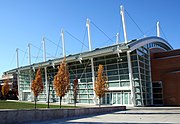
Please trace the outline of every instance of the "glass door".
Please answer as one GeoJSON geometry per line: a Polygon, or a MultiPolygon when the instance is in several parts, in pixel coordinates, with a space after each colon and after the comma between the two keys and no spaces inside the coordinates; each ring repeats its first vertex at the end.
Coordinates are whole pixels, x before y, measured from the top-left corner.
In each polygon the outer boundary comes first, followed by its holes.
{"type": "Polygon", "coordinates": [[[115,105],[131,105],[132,104],[131,99],[131,93],[130,92],[126,92],[122,91],[120,92],[113,92],[112,95],[112,104],[115,105]]]}
{"type": "Polygon", "coordinates": [[[112,93],[106,93],[102,99],[102,103],[105,104],[112,104],[112,95],[111,97],[112,93]]]}

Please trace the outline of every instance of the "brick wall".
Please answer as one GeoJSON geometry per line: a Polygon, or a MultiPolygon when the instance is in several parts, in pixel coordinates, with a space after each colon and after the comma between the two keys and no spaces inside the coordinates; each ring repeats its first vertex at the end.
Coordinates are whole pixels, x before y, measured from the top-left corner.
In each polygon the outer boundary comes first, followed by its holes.
{"type": "Polygon", "coordinates": [[[166,52],[152,53],[151,56],[152,76],[152,80],[155,81],[162,81],[163,89],[163,101],[164,105],[180,105],[180,50],[175,50],[173,51],[166,52]]]}

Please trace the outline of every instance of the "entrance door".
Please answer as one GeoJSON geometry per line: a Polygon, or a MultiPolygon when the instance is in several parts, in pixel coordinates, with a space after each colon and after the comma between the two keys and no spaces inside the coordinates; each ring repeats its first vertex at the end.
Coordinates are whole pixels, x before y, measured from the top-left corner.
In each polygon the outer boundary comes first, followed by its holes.
{"type": "Polygon", "coordinates": [[[106,93],[102,99],[102,104],[113,104],[111,103],[112,101],[112,94],[110,93],[106,93]]]}
{"type": "Polygon", "coordinates": [[[129,92],[122,91],[120,92],[113,92],[112,95],[112,104],[115,105],[128,105],[132,104],[131,99],[131,93],[129,92]]]}
{"type": "Polygon", "coordinates": [[[22,99],[23,98],[22,100],[24,101],[28,101],[31,100],[31,93],[29,92],[23,92],[22,96],[23,95],[22,99]]]}

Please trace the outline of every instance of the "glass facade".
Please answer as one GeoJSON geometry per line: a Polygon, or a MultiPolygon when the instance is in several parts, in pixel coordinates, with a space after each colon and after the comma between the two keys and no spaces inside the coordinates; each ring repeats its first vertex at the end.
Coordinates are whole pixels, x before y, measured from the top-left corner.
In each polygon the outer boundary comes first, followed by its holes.
{"type": "Polygon", "coordinates": [[[131,53],[131,59],[132,67],[134,87],[135,99],[137,107],[138,106],[142,106],[151,105],[152,103],[152,86],[151,75],[150,58],[150,52],[147,46],[142,46],[131,53]]]}
{"type": "MultiPolygon", "coordinates": [[[[152,104],[153,99],[152,90],[151,72],[150,57],[150,48],[155,47],[166,49],[162,44],[158,42],[159,43],[151,43],[144,46],[140,46],[140,47],[130,52],[130,58],[128,55],[127,50],[118,54],[114,51],[109,52],[104,54],[98,54],[98,56],[94,55],[93,58],[95,80],[96,78],[99,64],[103,64],[105,72],[108,78],[109,90],[102,99],[102,104],[119,105],[147,106],[152,104]]],[[[78,78],[78,90],[77,101],[78,103],[97,104],[97,100],[94,93],[93,86],[93,77],[91,58],[87,57],[89,53],[88,52],[86,58],[85,56],[81,62],[77,58],[67,62],[69,70],[70,76],[70,90],[64,98],[63,96],[63,102],[70,103],[74,103],[73,92],[73,82],[76,77],[78,78]]],[[[38,100],[41,101],[47,101],[47,95],[50,88],[50,102],[58,102],[59,100],[53,87],[53,79],[56,74],[58,70],[56,64],[54,68],[50,63],[49,65],[45,67],[43,66],[41,69],[44,86],[44,91],[39,95],[38,100]],[[47,83],[46,81],[45,70],[47,70],[47,83]]],[[[20,100],[33,100],[33,95],[31,91],[31,81],[33,78],[34,80],[36,69],[34,73],[33,69],[21,69],[19,72],[19,92],[20,100]]],[[[113,49],[116,47],[112,47],[113,49]]]]}

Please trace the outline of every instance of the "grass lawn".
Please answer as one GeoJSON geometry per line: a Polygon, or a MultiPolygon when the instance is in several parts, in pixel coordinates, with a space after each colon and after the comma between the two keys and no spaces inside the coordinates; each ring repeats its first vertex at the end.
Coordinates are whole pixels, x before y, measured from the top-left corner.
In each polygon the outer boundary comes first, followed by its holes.
{"type": "MultiPolygon", "coordinates": [[[[34,105],[35,106],[33,102],[31,103],[20,102],[8,101],[0,100],[0,109],[34,109],[34,105]]],[[[36,108],[38,109],[39,108],[46,108],[49,106],[46,104],[37,104],[36,108]]],[[[59,108],[59,105],[50,105],[50,108],[59,108]]],[[[60,106],[63,108],[76,108],[73,106],[60,106]]]]}

